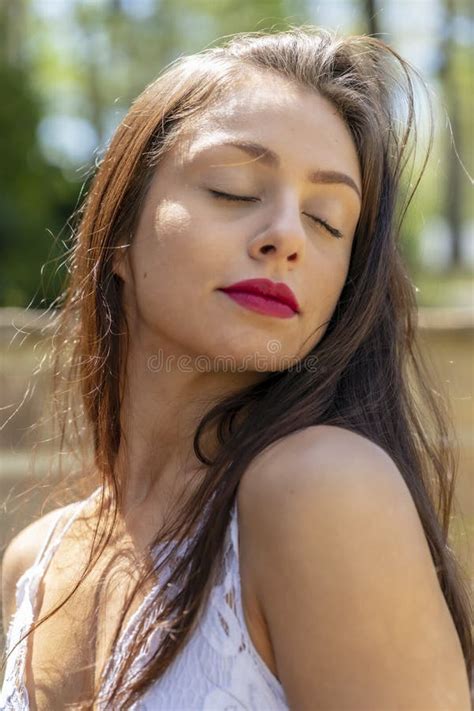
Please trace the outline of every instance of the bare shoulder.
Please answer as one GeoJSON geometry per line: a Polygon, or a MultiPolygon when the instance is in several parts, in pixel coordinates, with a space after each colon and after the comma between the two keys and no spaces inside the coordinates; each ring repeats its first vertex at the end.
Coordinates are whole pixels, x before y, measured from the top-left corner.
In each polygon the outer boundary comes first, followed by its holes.
{"type": "Polygon", "coordinates": [[[16,607],[16,587],[18,581],[28,568],[32,566],[51,527],[55,521],[62,517],[73,504],[62,507],[56,508],[34,521],[16,534],[6,547],[2,556],[1,569],[2,608],[4,630],[6,630],[16,607]]]}
{"type": "Polygon", "coordinates": [[[333,425],[317,425],[295,432],[270,445],[251,462],[239,486],[239,509],[244,517],[254,507],[256,511],[262,503],[287,506],[290,502],[288,496],[293,494],[297,498],[317,489],[318,498],[324,488],[328,495],[331,490],[338,499],[346,491],[351,499],[354,494],[353,488],[364,488],[375,478],[380,486],[394,486],[403,495],[411,500],[411,496],[401,474],[390,456],[379,446],[360,434],[333,425]]]}
{"type": "Polygon", "coordinates": [[[308,534],[325,523],[333,528],[341,525],[344,517],[359,511],[361,515],[374,514],[386,516],[393,509],[398,516],[407,515],[412,516],[412,523],[421,535],[421,544],[427,546],[410,491],[394,461],[383,449],[360,434],[335,426],[317,425],[295,432],[270,445],[253,460],[243,476],[238,491],[239,518],[243,527],[253,538],[268,535],[288,534],[287,527],[305,519],[311,530],[308,534]]]}
{"type": "Polygon", "coordinates": [[[459,639],[436,574],[424,530],[409,489],[394,461],[382,448],[360,435],[334,426],[316,426],[294,433],[269,447],[252,461],[241,482],[238,495],[240,534],[246,538],[252,583],[269,630],[277,671],[292,709],[323,708],[329,710],[348,708],[412,710],[416,708],[469,710],[470,706],[468,680],[459,639]]]}

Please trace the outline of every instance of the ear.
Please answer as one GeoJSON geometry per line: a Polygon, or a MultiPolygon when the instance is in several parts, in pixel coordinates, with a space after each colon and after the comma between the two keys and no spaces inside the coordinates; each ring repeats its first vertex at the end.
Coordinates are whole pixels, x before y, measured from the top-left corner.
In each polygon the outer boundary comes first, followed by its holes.
{"type": "Polygon", "coordinates": [[[129,279],[130,270],[129,259],[129,244],[117,244],[114,249],[114,253],[112,263],[112,269],[113,273],[120,277],[126,283],[129,279]]]}

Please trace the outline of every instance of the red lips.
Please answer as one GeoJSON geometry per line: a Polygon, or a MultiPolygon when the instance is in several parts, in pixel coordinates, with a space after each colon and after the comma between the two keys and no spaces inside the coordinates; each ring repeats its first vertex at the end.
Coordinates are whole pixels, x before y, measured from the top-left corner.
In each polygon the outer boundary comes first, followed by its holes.
{"type": "Polygon", "coordinates": [[[275,283],[268,279],[251,279],[237,282],[227,287],[220,289],[227,293],[233,293],[235,292],[246,293],[273,299],[288,306],[296,312],[299,312],[300,308],[296,297],[291,289],[284,283],[275,283]]]}

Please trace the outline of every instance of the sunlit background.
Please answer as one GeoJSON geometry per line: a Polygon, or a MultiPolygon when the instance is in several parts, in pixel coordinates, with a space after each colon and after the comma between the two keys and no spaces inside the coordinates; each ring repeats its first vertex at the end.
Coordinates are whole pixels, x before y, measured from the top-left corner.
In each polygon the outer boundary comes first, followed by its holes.
{"type": "Polygon", "coordinates": [[[348,32],[378,34],[418,68],[429,84],[436,117],[435,145],[421,189],[406,222],[404,244],[418,289],[420,305],[471,305],[472,289],[469,274],[474,262],[472,183],[472,144],[469,140],[473,105],[472,52],[473,21],[468,2],[445,0],[372,0],[334,0],[323,2],[311,0],[68,0],[7,0],[0,8],[2,66],[0,70],[1,97],[0,122],[1,187],[0,196],[1,263],[0,268],[0,304],[8,306],[47,306],[57,294],[62,274],[59,257],[71,235],[66,222],[74,208],[83,184],[134,97],[175,57],[201,49],[228,34],[244,30],[283,29],[287,24],[312,23],[348,32]]]}
{"type": "Polygon", "coordinates": [[[428,83],[435,116],[434,146],[423,181],[404,223],[402,246],[416,290],[426,345],[432,358],[440,391],[451,399],[460,446],[460,473],[454,544],[467,555],[466,542],[471,541],[474,519],[472,409],[473,367],[473,275],[474,261],[472,177],[473,173],[473,19],[468,0],[256,0],[4,0],[0,7],[0,351],[2,359],[1,388],[0,471],[0,553],[11,536],[37,516],[45,495],[32,487],[38,482],[42,467],[31,468],[31,454],[40,440],[47,441],[47,432],[30,428],[42,412],[49,393],[44,380],[29,378],[38,364],[39,335],[27,314],[52,306],[65,276],[63,257],[71,242],[72,231],[69,219],[87,188],[92,169],[134,97],[174,58],[219,43],[219,39],[238,31],[284,29],[289,24],[315,24],[349,33],[374,34],[384,39],[417,67],[428,83]]]}

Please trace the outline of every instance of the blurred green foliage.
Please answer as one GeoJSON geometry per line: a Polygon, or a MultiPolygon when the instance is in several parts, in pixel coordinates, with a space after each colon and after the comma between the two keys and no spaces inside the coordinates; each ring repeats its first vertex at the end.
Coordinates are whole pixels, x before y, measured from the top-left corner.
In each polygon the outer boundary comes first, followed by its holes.
{"type": "Polygon", "coordinates": [[[2,156],[0,174],[0,235],[1,253],[0,272],[0,303],[26,305],[33,297],[37,302],[44,297],[48,303],[57,294],[59,283],[54,274],[54,258],[59,256],[63,250],[61,244],[52,240],[50,231],[57,234],[70,213],[78,186],[66,180],[58,167],[48,164],[40,151],[36,138],[36,129],[42,113],[42,105],[29,84],[28,73],[24,67],[0,65],[0,89],[3,99],[0,114],[0,152],[2,156]],[[40,269],[46,260],[53,260],[40,285],[40,269]]]}
{"type": "MultiPolygon", "coordinates": [[[[334,3],[309,0],[84,0],[17,0],[0,5],[0,200],[0,305],[49,306],[59,293],[65,275],[64,256],[74,230],[70,219],[86,189],[93,166],[134,97],[175,57],[212,45],[231,33],[252,30],[280,30],[291,24],[322,24],[335,10],[334,3]],[[72,121],[68,129],[76,132],[72,154],[56,135],[66,119],[72,121]]],[[[464,21],[473,29],[465,0],[432,0],[447,18],[442,27],[450,28],[450,34],[433,40],[433,54],[439,67],[431,73],[439,99],[438,131],[430,164],[416,198],[407,214],[402,235],[402,247],[414,275],[420,270],[419,234],[430,217],[446,215],[451,208],[454,240],[461,225],[472,219],[471,183],[450,144],[451,137],[446,125],[446,111],[456,126],[456,145],[467,172],[472,166],[472,56],[469,44],[462,40],[464,21]],[[460,199],[451,204],[448,184],[454,171],[459,180],[460,199]]],[[[339,18],[345,18],[343,30],[358,33],[377,30],[390,43],[390,27],[383,26],[383,11],[409,5],[405,3],[359,0],[338,3],[339,18]]]]}

